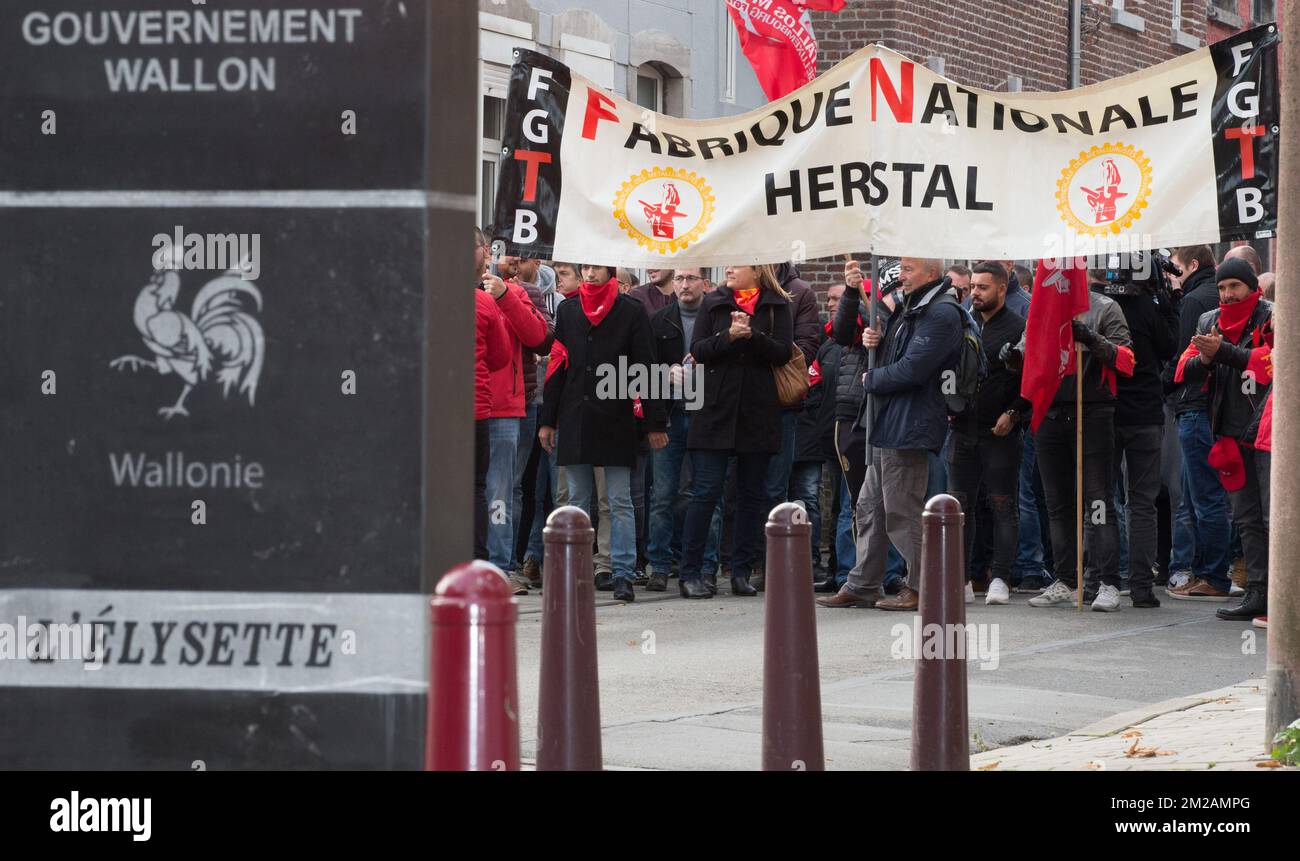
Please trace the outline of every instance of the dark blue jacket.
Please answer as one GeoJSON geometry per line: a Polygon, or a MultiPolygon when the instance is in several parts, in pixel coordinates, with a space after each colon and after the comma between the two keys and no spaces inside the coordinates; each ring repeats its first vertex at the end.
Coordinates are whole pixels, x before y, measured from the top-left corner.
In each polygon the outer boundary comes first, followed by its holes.
{"type": "MultiPolygon", "coordinates": [[[[892,449],[922,449],[937,452],[942,448],[948,427],[948,410],[941,388],[943,371],[953,368],[959,356],[962,342],[962,314],[948,281],[944,279],[924,286],[906,297],[890,316],[878,356],[879,365],[867,374],[865,391],[875,396],[876,411],[869,441],[873,447],[892,449]]],[[[858,421],[865,426],[865,402],[858,421]]]]}

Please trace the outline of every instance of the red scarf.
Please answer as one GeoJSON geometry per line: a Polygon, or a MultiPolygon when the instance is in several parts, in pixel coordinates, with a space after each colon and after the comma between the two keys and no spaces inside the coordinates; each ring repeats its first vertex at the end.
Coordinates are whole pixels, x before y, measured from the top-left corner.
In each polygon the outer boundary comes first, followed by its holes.
{"type": "Polygon", "coordinates": [[[754,287],[744,290],[732,290],[733,297],[738,306],[748,314],[752,316],[754,314],[760,294],[760,288],[754,287]]]}
{"type": "Polygon", "coordinates": [[[603,285],[595,285],[584,282],[579,289],[579,297],[582,309],[584,313],[593,327],[598,326],[611,310],[618,295],[618,283],[616,279],[611,279],[603,285]]]}
{"type": "Polygon", "coordinates": [[[1259,289],[1250,293],[1247,298],[1239,302],[1227,304],[1220,303],[1220,313],[1218,325],[1221,332],[1229,341],[1235,344],[1240,340],[1247,324],[1254,313],[1261,295],[1259,289]]]}

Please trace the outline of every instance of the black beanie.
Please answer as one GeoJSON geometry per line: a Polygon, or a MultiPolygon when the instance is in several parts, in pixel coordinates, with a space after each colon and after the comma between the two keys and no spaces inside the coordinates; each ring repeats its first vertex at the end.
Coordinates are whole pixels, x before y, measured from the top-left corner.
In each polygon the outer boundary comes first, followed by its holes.
{"type": "Polygon", "coordinates": [[[1254,271],[1245,260],[1238,258],[1231,258],[1223,262],[1216,271],[1216,284],[1230,278],[1237,279],[1247,284],[1253,291],[1258,289],[1258,279],[1254,271]]]}

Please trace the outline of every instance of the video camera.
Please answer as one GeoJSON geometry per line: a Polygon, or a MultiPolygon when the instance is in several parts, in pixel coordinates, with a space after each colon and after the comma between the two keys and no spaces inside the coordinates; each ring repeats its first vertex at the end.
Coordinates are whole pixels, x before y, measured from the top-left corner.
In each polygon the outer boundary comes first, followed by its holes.
{"type": "Polygon", "coordinates": [[[1169,276],[1182,276],[1182,270],[1172,262],[1171,257],[1162,250],[1125,253],[1115,253],[1089,258],[1089,269],[1104,273],[1104,282],[1098,291],[1110,296],[1149,294],[1160,304],[1169,307],[1176,307],[1183,297],[1181,287],[1176,287],[1169,276]]]}

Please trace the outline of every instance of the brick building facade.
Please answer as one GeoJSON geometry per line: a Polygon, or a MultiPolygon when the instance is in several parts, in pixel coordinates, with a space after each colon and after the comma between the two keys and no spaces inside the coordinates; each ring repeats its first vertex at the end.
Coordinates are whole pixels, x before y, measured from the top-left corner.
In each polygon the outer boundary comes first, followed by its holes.
{"type": "MultiPolygon", "coordinates": [[[[826,70],[865,45],[878,41],[962,84],[998,91],[1032,90],[1057,91],[1069,88],[1069,1],[1063,0],[850,0],[841,13],[812,13],[818,42],[820,71],[826,70]]],[[[1081,48],[1080,85],[1084,86],[1128,74],[1176,57],[1283,13],[1278,3],[1261,0],[1088,0],[1083,7],[1081,48]]],[[[834,260],[809,260],[800,266],[801,273],[821,293],[841,276],[844,264],[834,260]]]]}

